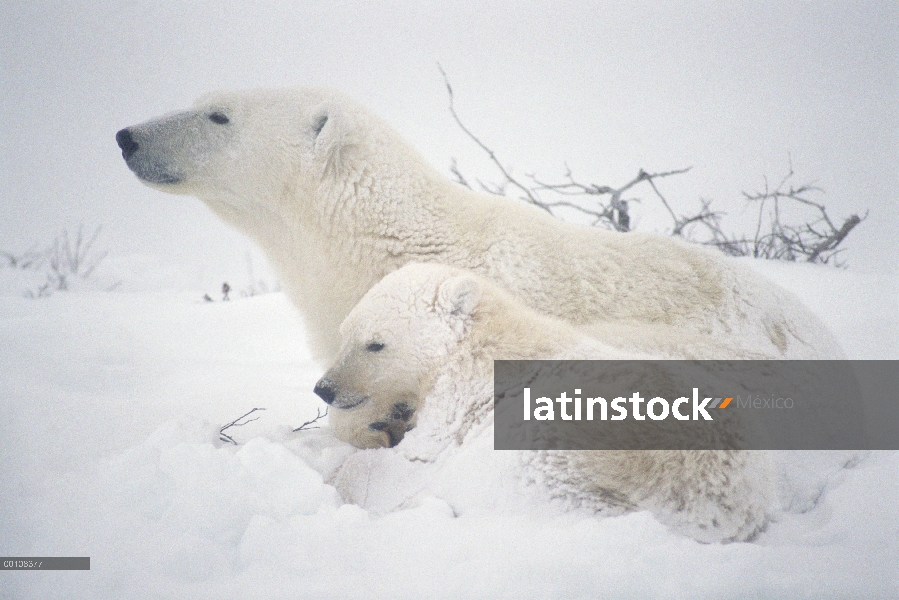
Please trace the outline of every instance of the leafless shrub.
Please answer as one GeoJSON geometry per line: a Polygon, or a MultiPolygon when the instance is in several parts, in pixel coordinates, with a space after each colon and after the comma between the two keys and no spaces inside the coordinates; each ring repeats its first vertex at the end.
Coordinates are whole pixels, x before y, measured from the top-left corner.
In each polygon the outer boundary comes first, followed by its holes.
{"type": "Polygon", "coordinates": [[[46,249],[39,251],[33,248],[26,252],[18,255],[8,252],[0,252],[0,256],[4,257],[8,267],[45,273],[46,281],[35,289],[26,291],[25,296],[32,298],[46,297],[57,291],[66,291],[74,279],[87,280],[107,255],[108,251],[96,252],[94,246],[102,230],[102,226],[97,226],[90,235],[85,235],[84,226],[79,226],[76,234],[72,235],[66,230],[59,234],[46,249]]]}
{"type": "Polygon", "coordinates": [[[792,182],[795,175],[790,161],[788,173],[775,188],[771,189],[766,178],[762,190],[753,193],[743,192],[744,199],[749,206],[758,205],[758,213],[754,234],[750,236],[723,233],[720,217],[709,210],[710,201],[704,201],[699,218],[695,218],[675,229],[674,235],[682,235],[686,225],[696,225],[693,230],[706,230],[705,238],[699,238],[696,231],[684,237],[704,244],[714,246],[726,253],[735,256],[749,256],[775,260],[798,261],[827,264],[833,260],[833,265],[842,266],[836,258],[843,248],[838,248],[850,232],[868,216],[867,212],[862,216],[853,213],[838,226],[828,214],[824,205],[809,198],[814,194],[823,194],[823,190],[811,184],[794,186],[792,182]],[[798,208],[802,209],[799,224],[789,224],[784,213],[789,204],[793,213],[798,208]]]}
{"type": "MultiPolygon", "coordinates": [[[[722,227],[723,212],[711,210],[712,200],[701,199],[699,211],[678,216],[657,186],[656,180],[687,173],[692,167],[652,173],[640,169],[633,179],[618,187],[580,182],[566,165],[564,180],[559,183],[548,183],[529,173],[526,182],[513,176],[502,164],[495,152],[466,127],[455,111],[452,87],[444,70],[438,65],[447,89],[450,114],[463,132],[484,151],[503,177],[498,185],[474,180],[480,189],[493,194],[504,195],[509,187],[516,189],[521,199],[557,217],[557,209],[573,210],[588,217],[592,225],[623,232],[631,231],[630,205],[641,198],[622,198],[623,194],[645,182],[659,200],[672,221],[671,235],[697,243],[713,246],[732,256],[749,256],[778,260],[828,263],[843,250],[838,247],[853,229],[867,217],[852,213],[839,227],[831,220],[824,205],[810,199],[811,194],[824,192],[811,184],[796,186],[792,183],[794,175],[791,159],[788,173],[773,190],[765,179],[764,190],[753,193],[743,192],[744,201],[749,205],[758,205],[758,215],[754,235],[726,234],[722,227]],[[799,206],[813,211],[800,214],[796,225],[787,221],[787,204],[799,206]]],[[[471,189],[472,185],[453,159],[450,170],[456,182],[471,189]]],[[[835,259],[832,263],[841,266],[835,259]]]]}
{"type": "MultiPolygon", "coordinates": [[[[464,125],[455,110],[453,91],[447,75],[438,64],[446,86],[449,99],[449,109],[453,118],[462,131],[484,151],[503,176],[503,181],[498,184],[486,184],[478,180],[477,183],[482,190],[497,195],[504,195],[509,184],[521,193],[521,199],[555,216],[555,209],[566,208],[574,210],[590,217],[594,226],[605,226],[622,232],[630,230],[629,199],[621,198],[623,194],[638,184],[646,181],[651,185],[658,196],[666,202],[652,180],[688,172],[690,167],[666,172],[649,173],[641,169],[635,178],[622,186],[616,188],[604,185],[582,184],[575,180],[570,169],[566,168],[566,181],[556,184],[546,183],[537,179],[535,175],[527,175],[532,183],[526,184],[516,178],[505,168],[492,149],[483,142],[464,125]],[[581,196],[593,196],[591,204],[579,203],[567,199],[561,200],[547,200],[542,195],[547,192],[567,198],[581,196]],[[609,200],[604,202],[595,198],[608,196],[609,200]]],[[[471,189],[471,185],[459,170],[454,160],[450,169],[457,182],[471,189]]]]}

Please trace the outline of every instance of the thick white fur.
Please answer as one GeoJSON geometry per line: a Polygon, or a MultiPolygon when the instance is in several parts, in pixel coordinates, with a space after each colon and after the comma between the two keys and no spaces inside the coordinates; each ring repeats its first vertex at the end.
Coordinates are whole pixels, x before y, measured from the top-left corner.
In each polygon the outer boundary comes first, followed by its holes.
{"type": "MultiPolygon", "coordinates": [[[[378,510],[389,510],[412,500],[417,494],[438,493],[459,510],[481,503],[513,503],[523,494],[554,498],[565,505],[611,514],[638,509],[651,510],[661,521],[703,542],[748,539],[765,526],[772,498],[772,476],[767,454],[758,452],[712,451],[601,451],[493,452],[493,359],[606,359],[638,357],[591,338],[558,319],[538,314],[483,278],[455,268],[432,264],[410,264],[388,275],[365,295],[341,326],[342,346],[337,360],[326,375],[340,397],[362,399],[354,408],[331,410],[332,425],[338,437],[365,449],[389,445],[385,433],[370,429],[370,423],[389,421],[395,404],[400,401],[413,410],[412,428],[396,448],[358,452],[350,457],[333,481],[345,498],[378,510]],[[367,349],[373,341],[383,346],[376,353],[367,349]]],[[[653,337],[653,326],[641,325],[628,335],[653,337]]]]}
{"type": "Polygon", "coordinates": [[[515,200],[472,192],[435,171],[387,124],[341,93],[323,89],[280,89],[211,94],[199,100],[193,109],[128,128],[139,147],[127,163],[144,180],[162,191],[196,195],[224,219],[257,241],[280,272],[284,286],[304,316],[313,355],[326,363],[334,359],[339,345],[338,326],[367,290],[387,274],[409,262],[439,262],[471,270],[491,280],[535,310],[602,333],[607,340],[655,353],[654,342],[666,336],[680,339],[679,356],[701,358],[840,358],[839,346],[817,320],[789,294],[749,270],[708,251],[667,238],[639,233],[621,234],[563,223],[538,209],[515,200]],[[646,348],[627,336],[640,325],[652,325],[661,331],[646,348]],[[215,113],[227,116],[228,124],[218,124],[207,118],[215,113]]]}

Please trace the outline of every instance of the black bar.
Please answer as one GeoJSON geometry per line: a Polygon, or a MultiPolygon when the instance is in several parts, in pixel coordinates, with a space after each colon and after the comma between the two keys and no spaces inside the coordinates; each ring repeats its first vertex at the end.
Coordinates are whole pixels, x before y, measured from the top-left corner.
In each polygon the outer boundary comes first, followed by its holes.
{"type": "Polygon", "coordinates": [[[90,570],[90,557],[0,557],[0,570],[90,570]]]}
{"type": "Polygon", "coordinates": [[[899,450],[899,360],[777,361],[770,360],[718,361],[500,361],[494,362],[494,448],[498,450],[899,450]]]}

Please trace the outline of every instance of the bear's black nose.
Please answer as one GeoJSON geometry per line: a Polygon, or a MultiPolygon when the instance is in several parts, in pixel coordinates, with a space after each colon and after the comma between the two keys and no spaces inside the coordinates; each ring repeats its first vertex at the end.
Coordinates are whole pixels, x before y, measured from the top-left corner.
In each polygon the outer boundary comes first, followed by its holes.
{"type": "Polygon", "coordinates": [[[324,400],[329,405],[334,402],[336,395],[333,384],[330,380],[323,378],[316,385],[313,392],[324,400]]]}
{"type": "Polygon", "coordinates": [[[126,128],[119,131],[116,135],[116,140],[122,151],[123,158],[127,161],[137,150],[139,146],[133,139],[130,131],[126,128]]]}

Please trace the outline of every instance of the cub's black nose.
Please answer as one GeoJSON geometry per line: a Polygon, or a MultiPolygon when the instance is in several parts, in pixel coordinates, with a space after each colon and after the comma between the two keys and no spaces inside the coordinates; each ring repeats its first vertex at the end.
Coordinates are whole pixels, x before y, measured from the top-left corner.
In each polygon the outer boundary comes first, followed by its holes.
{"type": "Polygon", "coordinates": [[[119,147],[121,148],[123,157],[126,161],[136,152],[139,146],[133,139],[130,132],[127,128],[119,131],[116,135],[116,140],[119,147]]]}
{"type": "Polygon", "coordinates": [[[313,392],[324,400],[328,405],[333,404],[336,396],[332,381],[322,378],[316,385],[313,392]]]}

